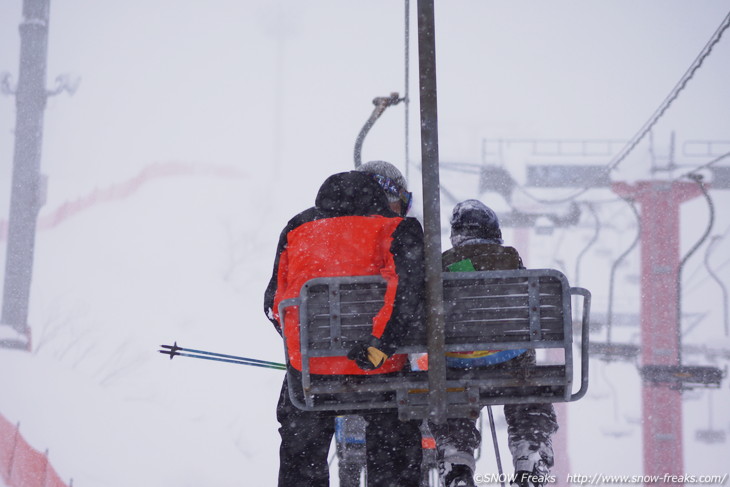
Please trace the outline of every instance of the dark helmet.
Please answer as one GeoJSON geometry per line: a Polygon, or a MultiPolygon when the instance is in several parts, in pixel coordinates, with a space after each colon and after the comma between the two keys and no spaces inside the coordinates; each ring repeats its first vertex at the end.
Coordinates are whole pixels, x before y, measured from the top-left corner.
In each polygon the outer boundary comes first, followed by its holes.
{"type": "Polygon", "coordinates": [[[469,238],[492,239],[498,243],[502,243],[502,236],[499,221],[496,213],[480,201],[473,199],[469,199],[459,203],[454,207],[450,221],[451,227],[451,240],[462,241],[469,238]]]}

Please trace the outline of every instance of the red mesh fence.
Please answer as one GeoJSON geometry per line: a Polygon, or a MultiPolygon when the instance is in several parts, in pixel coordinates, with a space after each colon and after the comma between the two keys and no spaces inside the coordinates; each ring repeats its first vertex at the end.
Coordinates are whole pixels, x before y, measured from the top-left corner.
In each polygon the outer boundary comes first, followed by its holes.
{"type": "Polygon", "coordinates": [[[48,452],[42,454],[30,446],[20,433],[18,425],[11,424],[0,414],[0,476],[8,487],[69,487],[60,478],[51,465],[48,458],[48,452]]]}

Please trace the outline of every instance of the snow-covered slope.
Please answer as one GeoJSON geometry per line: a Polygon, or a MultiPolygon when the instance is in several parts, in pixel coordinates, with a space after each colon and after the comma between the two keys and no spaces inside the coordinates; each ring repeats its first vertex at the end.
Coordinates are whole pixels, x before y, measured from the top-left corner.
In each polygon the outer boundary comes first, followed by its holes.
{"type": "Polygon", "coordinates": [[[266,223],[265,211],[255,204],[260,195],[255,185],[244,177],[185,176],[152,182],[124,200],[98,205],[38,235],[30,321],[33,331],[33,353],[0,350],[0,410],[11,422],[21,422],[21,432],[38,450],[49,449],[51,460],[63,479],[73,477],[75,485],[124,486],[272,485],[276,482],[277,438],[274,411],[283,372],[180,358],[172,362],[156,352],[159,345],[177,340],[180,345],[278,361],[283,360],[279,339],[261,312],[261,297],[270,272],[271,258],[281,222],[266,223]]]}

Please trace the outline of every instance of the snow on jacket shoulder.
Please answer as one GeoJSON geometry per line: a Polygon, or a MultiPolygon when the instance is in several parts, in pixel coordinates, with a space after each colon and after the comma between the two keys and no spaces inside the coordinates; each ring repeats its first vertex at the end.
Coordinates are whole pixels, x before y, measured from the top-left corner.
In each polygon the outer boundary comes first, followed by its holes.
{"type": "MultiPolygon", "coordinates": [[[[319,189],[315,206],[293,217],[281,233],[272,275],[265,294],[264,307],[267,315],[281,333],[281,318],[278,314],[278,305],[283,300],[298,296],[303,284],[311,278],[366,275],[381,275],[387,282],[384,306],[373,320],[372,337],[379,341],[379,348],[389,355],[393,353],[410,328],[421,324],[424,273],[423,262],[423,233],[420,223],[413,218],[403,218],[390,210],[385,194],[375,180],[365,173],[351,171],[330,176],[319,189]]],[[[374,374],[391,372],[402,369],[406,361],[405,355],[393,355],[377,370],[366,372],[356,366],[354,362],[344,357],[325,357],[311,359],[311,372],[317,374],[374,374]]],[[[290,365],[301,371],[298,311],[295,307],[286,312],[284,331],[290,365]]]]}

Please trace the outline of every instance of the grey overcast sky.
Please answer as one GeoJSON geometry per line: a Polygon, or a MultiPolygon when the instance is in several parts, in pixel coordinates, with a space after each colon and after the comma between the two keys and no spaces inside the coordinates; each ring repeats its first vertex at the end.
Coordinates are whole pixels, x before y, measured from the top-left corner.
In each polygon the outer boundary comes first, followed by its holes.
{"type": "MultiPolygon", "coordinates": [[[[333,171],[350,168],[354,139],[372,109],[371,98],[404,91],[404,2],[380,0],[366,2],[322,0],[304,2],[131,0],[127,1],[52,0],[47,80],[50,88],[57,75],[67,73],[82,80],[77,93],[71,98],[64,94],[48,100],[42,170],[49,176],[49,204],[62,201],[89,186],[127,179],[148,163],[175,160],[236,165],[253,175],[272,174],[285,179],[311,175],[314,182],[333,171]]],[[[730,9],[728,0],[558,1],[454,1],[436,3],[436,24],[441,159],[480,163],[482,138],[628,139],[642,126],[682,76],[730,9]]],[[[673,129],[679,141],[730,139],[730,89],[730,40],[724,38],[655,129],[655,144],[666,149],[673,129]]],[[[384,158],[404,167],[404,113],[402,105],[387,111],[366,140],[363,159],[384,158]]],[[[21,0],[0,2],[0,68],[17,80],[21,0]]],[[[14,99],[3,95],[0,99],[0,182],[8,189],[13,147],[14,99]]],[[[411,159],[418,159],[418,110],[416,25],[411,15],[411,159]]],[[[641,156],[627,161],[621,170],[647,176],[645,149],[641,156]]]]}

